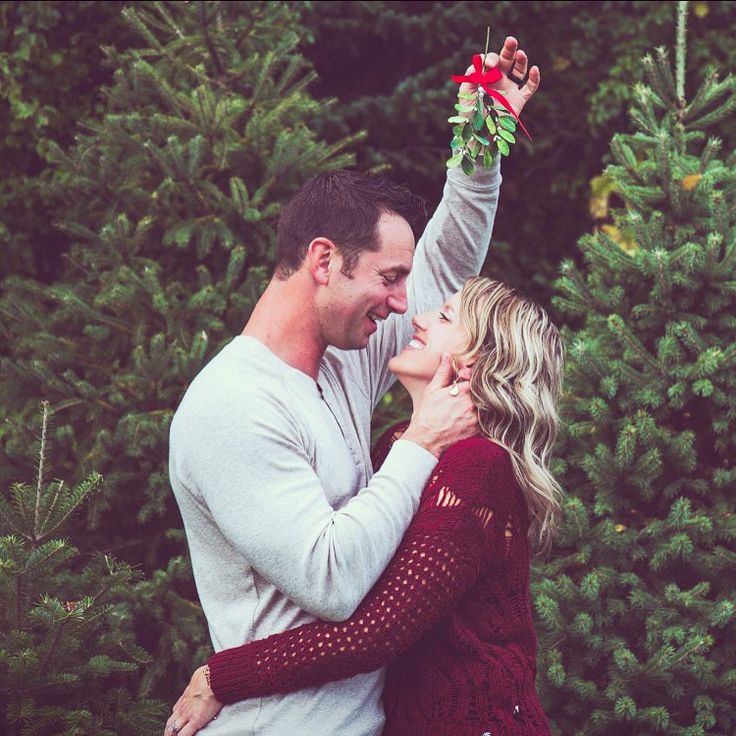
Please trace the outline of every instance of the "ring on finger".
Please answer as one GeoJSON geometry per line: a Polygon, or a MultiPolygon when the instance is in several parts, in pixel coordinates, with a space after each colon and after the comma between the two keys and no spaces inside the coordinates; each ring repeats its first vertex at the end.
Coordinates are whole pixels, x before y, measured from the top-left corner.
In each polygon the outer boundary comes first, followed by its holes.
{"type": "Polygon", "coordinates": [[[181,729],[182,728],[178,727],[176,723],[175,723],[170,726],[168,730],[172,733],[178,733],[181,729]]]}
{"type": "Polygon", "coordinates": [[[519,89],[520,88],[522,87],[524,83],[524,79],[514,75],[512,71],[511,71],[507,73],[507,77],[513,82],[518,85],[519,89]]]}
{"type": "Polygon", "coordinates": [[[509,70],[506,74],[507,78],[518,85],[520,88],[524,83],[524,78],[518,76],[513,73],[515,68],[515,61],[509,70]]]}
{"type": "Polygon", "coordinates": [[[525,74],[520,77],[513,73],[516,66],[516,59],[514,59],[509,70],[506,74],[507,78],[509,79],[520,87],[524,85],[525,79],[525,74]]]}

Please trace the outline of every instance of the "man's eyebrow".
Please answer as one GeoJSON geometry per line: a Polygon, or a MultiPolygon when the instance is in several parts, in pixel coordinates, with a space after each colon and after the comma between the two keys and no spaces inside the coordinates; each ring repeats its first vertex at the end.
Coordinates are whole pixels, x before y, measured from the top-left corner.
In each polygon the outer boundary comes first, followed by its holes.
{"type": "Polygon", "coordinates": [[[410,270],[402,266],[396,266],[381,270],[381,273],[385,275],[392,273],[398,276],[407,276],[410,274],[410,270]]]}

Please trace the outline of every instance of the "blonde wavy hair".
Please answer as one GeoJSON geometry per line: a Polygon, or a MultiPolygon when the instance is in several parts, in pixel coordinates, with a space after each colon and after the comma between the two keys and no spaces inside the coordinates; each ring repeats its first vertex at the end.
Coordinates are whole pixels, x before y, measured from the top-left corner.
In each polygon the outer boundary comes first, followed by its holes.
{"type": "Polygon", "coordinates": [[[558,330],[540,305],[504,283],[486,277],[473,277],[466,282],[461,292],[460,318],[469,336],[468,349],[454,357],[472,364],[470,382],[471,397],[478,410],[481,433],[509,452],[515,475],[526,500],[530,518],[530,538],[540,550],[548,548],[558,521],[563,491],[548,469],[559,423],[558,407],[564,370],[564,349],[558,330]]]}

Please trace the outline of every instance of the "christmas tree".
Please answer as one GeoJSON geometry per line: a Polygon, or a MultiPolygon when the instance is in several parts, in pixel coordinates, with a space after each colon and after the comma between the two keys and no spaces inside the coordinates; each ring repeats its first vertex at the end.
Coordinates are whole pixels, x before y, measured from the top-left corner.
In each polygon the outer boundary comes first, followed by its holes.
{"type": "Polygon", "coordinates": [[[151,657],[135,644],[126,613],[125,591],[137,577],[132,569],[107,555],[98,555],[86,563],[68,541],[58,536],[66,520],[99,489],[103,478],[94,472],[75,487],[58,480],[46,483],[48,404],[44,403],[35,484],[14,483],[6,499],[0,495],[0,691],[3,704],[0,714],[0,732],[9,736],[33,735],[76,736],[95,733],[117,736],[158,732],[166,711],[164,704],[144,700],[132,702],[131,679],[151,657]]]}
{"type": "Polygon", "coordinates": [[[636,132],[613,137],[613,162],[605,173],[621,203],[608,228],[581,239],[584,268],[564,261],[555,304],[580,326],[567,329],[568,363],[564,409],[567,429],[558,474],[569,494],[555,556],[537,569],[534,590],[540,625],[540,689],[557,733],[610,736],[666,734],[670,736],[730,735],[736,732],[736,516],[736,370],[736,156],[709,132],[736,109],[736,81],[730,76],[722,82],[711,68],[690,100],[685,99],[684,10],[681,3],[675,73],[663,48],[644,60],[648,84],[635,86],[631,117],[636,132]]]}
{"type": "Polygon", "coordinates": [[[118,48],[124,47],[132,35],[119,19],[123,3],[116,0],[49,0],[37,3],[8,0],[0,4],[0,160],[2,164],[0,183],[0,280],[10,275],[32,276],[46,282],[53,279],[67,245],[67,236],[54,225],[60,214],[53,209],[49,185],[53,179],[64,176],[47,158],[48,143],[51,139],[66,148],[72,143],[76,121],[88,118],[99,105],[98,87],[110,80],[111,72],[100,63],[102,56],[100,46],[115,42],[118,48]]]}
{"type": "MultiPolygon", "coordinates": [[[[407,183],[412,190],[428,199],[431,211],[441,196],[443,181],[438,164],[444,161],[449,141],[446,122],[450,97],[456,90],[449,75],[466,67],[472,55],[483,50],[485,26],[491,25],[491,48],[496,49],[506,35],[514,35],[542,74],[541,88],[522,116],[533,137],[533,145],[523,140],[503,163],[503,199],[496,220],[488,266],[495,274],[549,304],[558,263],[572,252],[576,240],[593,226],[587,204],[590,179],[600,173],[613,133],[624,126],[633,83],[642,79],[642,57],[652,48],[671,41],[674,3],[620,0],[589,3],[540,1],[479,3],[474,0],[430,3],[401,3],[379,0],[319,0],[304,5],[303,23],[315,40],[304,51],[319,73],[314,93],[339,96],[339,114],[323,116],[319,126],[336,134],[366,128],[368,145],[358,147],[358,164],[363,167],[389,165],[391,176],[407,183]]],[[[689,54],[694,72],[716,57],[723,68],[736,69],[736,46],[722,30],[733,22],[733,2],[693,2],[689,54]]],[[[736,119],[720,128],[725,139],[736,140],[736,119]]]]}
{"type": "Polygon", "coordinates": [[[51,400],[57,414],[53,436],[59,464],[67,478],[97,470],[107,480],[69,533],[83,552],[113,553],[147,572],[129,604],[138,621],[139,641],[156,656],[140,685],[144,696],[173,660],[179,668],[169,682],[182,683],[209,652],[206,630],[185,559],[184,535],[168,481],[168,425],[180,398],[202,365],[230,338],[240,332],[270,273],[279,207],[311,175],[349,163],[352,157],[342,152],[350,139],[331,144],[317,139],[308,122],[323,108],[306,91],[314,76],[297,50],[298,17],[286,3],[156,2],[128,7],[123,14],[143,43],[121,54],[113,48],[104,49],[114,70],[114,84],[104,92],[105,116],[85,126],[71,152],[50,148],[66,183],[55,193],[65,204],[64,230],[74,239],[61,277],[49,287],[27,279],[8,279],[2,305],[3,329],[14,359],[2,363],[2,394],[13,411],[11,427],[3,438],[4,475],[16,475],[23,466],[27,420],[40,398],[51,400]]]}

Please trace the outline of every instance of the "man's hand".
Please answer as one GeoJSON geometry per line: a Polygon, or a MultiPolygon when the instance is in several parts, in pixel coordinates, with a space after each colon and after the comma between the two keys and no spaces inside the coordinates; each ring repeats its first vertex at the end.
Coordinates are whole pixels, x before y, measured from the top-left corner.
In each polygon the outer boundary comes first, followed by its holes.
{"type": "Polygon", "coordinates": [[[165,727],[164,736],[172,736],[176,734],[180,736],[192,736],[214,719],[222,708],[222,704],[216,698],[208,682],[205,672],[206,665],[195,670],[189,684],[175,705],[165,727]]]}
{"type": "Polygon", "coordinates": [[[453,377],[453,370],[449,356],[444,354],[440,365],[434,377],[425,390],[422,399],[415,408],[411,421],[401,438],[417,443],[439,458],[449,446],[462,439],[476,435],[478,431],[478,419],[476,410],[471,401],[468,381],[457,382],[457,394],[449,388],[453,377]]]}
{"type": "MultiPolygon", "coordinates": [[[[521,88],[506,75],[513,69],[514,76],[522,78],[526,75],[528,62],[526,53],[518,47],[518,41],[513,37],[508,35],[499,54],[489,53],[485,58],[485,70],[498,65],[503,76],[499,81],[493,84],[493,88],[505,93],[506,98],[518,116],[539,87],[541,77],[539,69],[536,65],[531,67],[528,80],[521,88]]],[[[459,93],[474,94],[477,89],[477,85],[465,82],[459,87],[459,93]]],[[[471,65],[466,71],[466,76],[475,71],[471,65]]],[[[460,99],[460,104],[466,104],[466,100],[460,99]]]]}

